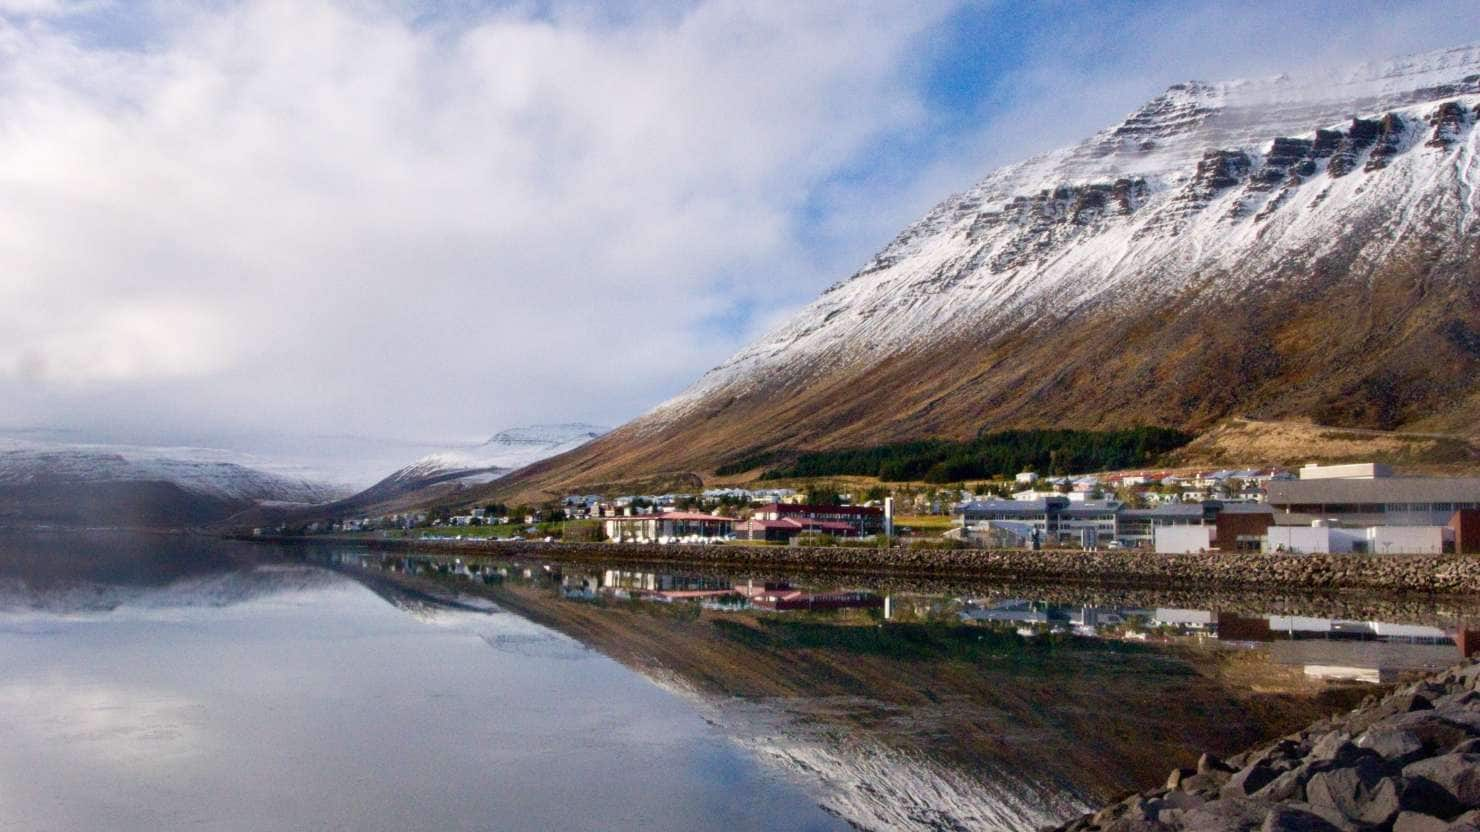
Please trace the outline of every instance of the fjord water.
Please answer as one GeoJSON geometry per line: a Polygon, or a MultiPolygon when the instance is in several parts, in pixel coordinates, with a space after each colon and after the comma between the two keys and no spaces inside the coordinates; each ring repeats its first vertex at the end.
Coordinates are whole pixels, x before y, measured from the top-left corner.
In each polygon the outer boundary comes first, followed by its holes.
{"type": "Polygon", "coordinates": [[[352,579],[317,566],[277,561],[240,544],[61,539],[7,544],[0,556],[0,830],[290,829],[828,829],[844,827],[791,784],[764,769],[671,694],[566,637],[509,614],[455,604],[393,605],[352,579]]]}
{"type": "Polygon", "coordinates": [[[1205,750],[1226,754],[1354,703],[1374,688],[1355,680],[1443,666],[1459,656],[1450,640],[1477,611],[1448,601],[1263,595],[1253,597],[1023,585],[950,585],[889,579],[686,572],[640,564],[561,563],[546,549],[470,558],[304,546],[282,548],[187,538],[41,536],[0,541],[0,829],[1023,829],[1060,821],[1129,789],[1149,787],[1205,750]],[[769,611],[729,590],[769,586],[800,593],[810,608],[769,611]]]}

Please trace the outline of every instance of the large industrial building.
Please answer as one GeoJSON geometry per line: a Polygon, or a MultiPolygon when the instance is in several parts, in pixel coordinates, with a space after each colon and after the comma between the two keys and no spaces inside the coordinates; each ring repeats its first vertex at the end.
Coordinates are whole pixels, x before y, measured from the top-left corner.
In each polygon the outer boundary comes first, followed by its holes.
{"type": "Polygon", "coordinates": [[[1436,554],[1443,552],[1480,553],[1480,478],[1440,478],[1396,477],[1385,464],[1367,463],[1344,465],[1309,465],[1299,470],[1299,480],[1270,479],[1263,503],[1215,501],[1170,503],[1150,509],[1130,509],[1113,500],[1073,500],[1064,496],[1023,495],[1021,499],[971,501],[957,508],[961,534],[981,545],[1039,547],[1069,546],[1154,548],[1158,552],[1258,551],[1292,553],[1436,554]]]}
{"type": "Polygon", "coordinates": [[[1480,508],[1480,478],[1439,478],[1378,477],[1359,479],[1305,479],[1269,483],[1267,501],[1286,520],[1300,519],[1308,521],[1324,520],[1352,526],[1379,525],[1446,525],[1456,510],[1480,508]]]}
{"type": "Polygon", "coordinates": [[[964,533],[970,537],[1004,539],[1014,544],[1033,548],[1069,545],[1093,548],[1107,545],[1116,539],[1117,517],[1122,508],[1121,503],[1111,500],[1074,500],[1061,496],[1027,500],[986,500],[969,502],[958,507],[957,511],[964,533]]]}

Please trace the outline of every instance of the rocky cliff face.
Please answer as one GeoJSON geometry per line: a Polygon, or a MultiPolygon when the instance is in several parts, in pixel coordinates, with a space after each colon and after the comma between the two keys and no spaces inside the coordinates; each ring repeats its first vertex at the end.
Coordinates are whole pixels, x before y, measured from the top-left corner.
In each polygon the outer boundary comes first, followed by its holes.
{"type": "Polygon", "coordinates": [[[1475,265],[1480,97],[1480,45],[1362,66],[1319,77],[1175,85],[1120,122],[1079,144],[998,170],[964,193],[950,197],[802,312],[645,416],[579,451],[511,480],[537,488],[578,477],[589,483],[666,470],[704,470],[760,447],[826,447],[928,435],[967,436],[984,427],[1153,423],[1201,429],[1230,414],[1310,418],[1343,426],[1473,428],[1480,401],[1473,379],[1480,366],[1480,268],[1475,265]]]}

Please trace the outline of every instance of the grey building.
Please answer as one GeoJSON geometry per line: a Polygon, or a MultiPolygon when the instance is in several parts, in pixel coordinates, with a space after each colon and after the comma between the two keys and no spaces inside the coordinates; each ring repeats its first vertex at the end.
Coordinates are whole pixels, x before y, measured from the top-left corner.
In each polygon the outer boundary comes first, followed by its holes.
{"type": "Polygon", "coordinates": [[[1149,548],[1154,545],[1155,528],[1169,526],[1213,525],[1223,504],[1213,500],[1194,503],[1170,503],[1150,509],[1122,509],[1119,513],[1115,538],[1125,546],[1149,548]]]}
{"type": "Polygon", "coordinates": [[[1267,503],[1274,508],[1276,522],[1282,524],[1300,523],[1318,519],[1333,519],[1350,526],[1434,526],[1447,524],[1456,510],[1480,508],[1480,478],[1434,478],[1380,477],[1366,479],[1309,479],[1269,482],[1267,503]]]}
{"type": "Polygon", "coordinates": [[[1021,540],[1023,545],[1040,545],[1053,546],[1076,545],[1088,548],[1103,545],[1115,539],[1117,514],[1123,504],[1112,500],[1095,500],[1073,501],[1064,496],[1033,500],[990,500],[969,502],[959,506],[956,512],[966,535],[980,538],[993,536],[992,532],[1004,533],[1021,540]]]}

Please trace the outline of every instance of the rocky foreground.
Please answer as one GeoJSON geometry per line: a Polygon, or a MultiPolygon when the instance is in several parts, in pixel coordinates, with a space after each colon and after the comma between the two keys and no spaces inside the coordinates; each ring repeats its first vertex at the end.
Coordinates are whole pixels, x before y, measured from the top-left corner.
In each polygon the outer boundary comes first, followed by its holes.
{"type": "Polygon", "coordinates": [[[1372,699],[1347,714],[1331,717],[1262,747],[1225,760],[1204,754],[1194,769],[1174,769],[1163,788],[1140,793],[1058,828],[1058,832],[1252,832],[1441,832],[1480,832],[1480,662],[1473,662],[1399,689],[1381,700],[1372,699]]]}

